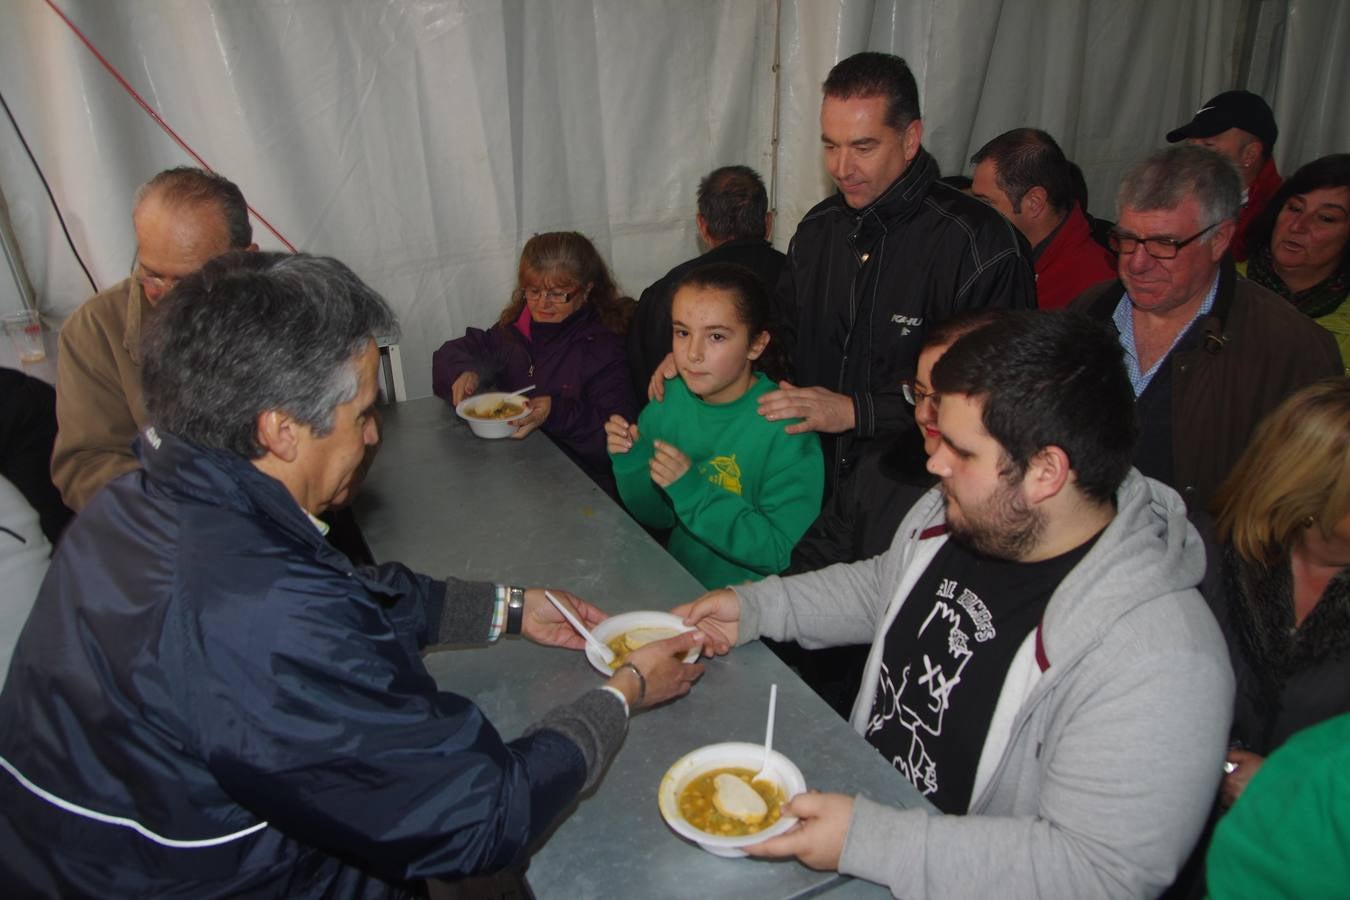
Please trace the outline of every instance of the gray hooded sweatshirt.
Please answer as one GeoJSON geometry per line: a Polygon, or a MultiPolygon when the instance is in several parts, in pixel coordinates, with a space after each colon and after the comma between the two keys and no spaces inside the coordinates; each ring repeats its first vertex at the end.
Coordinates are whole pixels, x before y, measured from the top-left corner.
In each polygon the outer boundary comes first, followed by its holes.
{"type": "MultiPolygon", "coordinates": [[[[967,815],[936,815],[925,809],[901,810],[858,797],[838,870],[886,885],[897,898],[1156,897],[1171,881],[1195,843],[1214,799],[1226,750],[1234,685],[1223,636],[1197,589],[1205,570],[1205,551],[1175,491],[1132,470],[1117,493],[1117,513],[1095,544],[1052,594],[1039,630],[1028,637],[1009,667],[983,747],[967,815]]],[[[861,735],[868,726],[886,632],[912,587],[945,539],[931,527],[944,523],[942,496],[934,490],[919,501],[901,523],[889,551],[873,559],[735,588],[742,602],[739,642],[765,636],[813,648],[871,641],[872,650],[851,721],[861,735]]],[[[828,789],[829,772],[820,772],[815,787],[828,789]]]]}

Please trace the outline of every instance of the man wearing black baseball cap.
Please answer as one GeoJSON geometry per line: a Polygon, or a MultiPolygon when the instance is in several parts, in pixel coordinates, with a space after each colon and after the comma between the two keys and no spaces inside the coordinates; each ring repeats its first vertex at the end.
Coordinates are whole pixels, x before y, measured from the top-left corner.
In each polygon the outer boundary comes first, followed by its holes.
{"type": "Polygon", "coordinates": [[[1194,115],[1191,121],[1167,134],[1167,141],[1171,143],[1183,141],[1208,147],[1231,161],[1238,169],[1244,188],[1243,205],[1230,249],[1235,262],[1247,259],[1246,230],[1283,182],[1271,154],[1278,135],[1278,129],[1271,108],[1260,96],[1246,90],[1234,90],[1222,93],[1208,100],[1194,115]]]}

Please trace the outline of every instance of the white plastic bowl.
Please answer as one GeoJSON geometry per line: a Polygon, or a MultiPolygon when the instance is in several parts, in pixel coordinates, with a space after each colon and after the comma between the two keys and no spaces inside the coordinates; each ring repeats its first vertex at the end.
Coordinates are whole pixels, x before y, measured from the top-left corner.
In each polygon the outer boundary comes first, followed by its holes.
{"type": "MultiPolygon", "coordinates": [[[[695,777],[715,769],[733,767],[758,771],[763,760],[764,747],[759,744],[729,742],[705,746],[690,752],[673,764],[662,778],[658,791],[658,802],[661,813],[666,822],[675,832],[711,854],[731,858],[745,857],[743,847],[763,841],[788,831],[798,821],[795,817],[783,816],[767,829],[748,835],[734,837],[713,835],[696,828],[684,819],[679,810],[678,796],[695,777]]],[[[782,754],[775,750],[770,752],[768,774],[782,789],[785,801],[806,790],[806,783],[799,768],[782,754]]]]}
{"type": "MultiPolygon", "coordinates": [[[[656,628],[669,629],[676,634],[694,630],[693,627],[685,625],[680,617],[665,612],[653,611],[635,611],[612,616],[590,631],[600,641],[607,644],[611,640],[628,631],[638,628],[656,628]]],[[[593,667],[606,676],[613,674],[613,670],[606,664],[596,649],[588,644],[585,651],[587,658],[593,667]]],[[[698,658],[700,651],[696,645],[685,657],[685,662],[690,663],[695,662],[698,658]]]]}
{"type": "MultiPolygon", "coordinates": [[[[489,439],[499,439],[508,437],[516,430],[516,426],[510,424],[508,419],[481,418],[474,414],[477,410],[489,410],[505,400],[524,406],[526,399],[523,395],[506,392],[488,392],[467,397],[456,406],[456,414],[467,422],[476,436],[489,439]]],[[[526,414],[524,410],[520,415],[512,418],[518,418],[526,414]]]]}

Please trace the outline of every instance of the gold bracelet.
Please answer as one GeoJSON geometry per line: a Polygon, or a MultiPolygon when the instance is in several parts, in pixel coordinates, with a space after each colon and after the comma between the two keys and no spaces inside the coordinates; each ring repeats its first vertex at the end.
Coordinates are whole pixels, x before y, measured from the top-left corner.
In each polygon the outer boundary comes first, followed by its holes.
{"type": "Polygon", "coordinates": [[[636,675],[639,685],[639,689],[637,698],[634,704],[635,709],[641,708],[646,692],[646,682],[645,677],[633,662],[625,662],[616,668],[615,673],[629,668],[636,675]]]}

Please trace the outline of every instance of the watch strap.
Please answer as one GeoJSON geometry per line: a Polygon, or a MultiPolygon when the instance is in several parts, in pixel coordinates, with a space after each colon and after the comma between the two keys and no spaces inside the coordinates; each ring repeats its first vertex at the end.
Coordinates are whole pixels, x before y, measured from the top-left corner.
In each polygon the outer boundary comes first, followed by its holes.
{"type": "Polygon", "coordinates": [[[524,597],[524,589],[512,586],[507,588],[507,613],[505,634],[512,635],[517,635],[521,634],[523,623],[524,597]]]}

